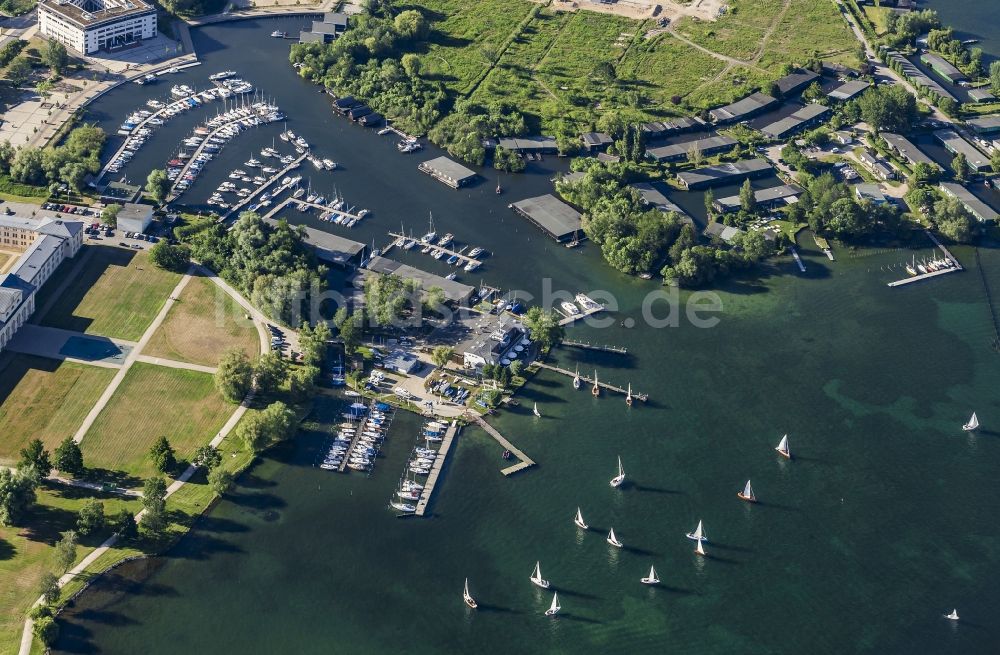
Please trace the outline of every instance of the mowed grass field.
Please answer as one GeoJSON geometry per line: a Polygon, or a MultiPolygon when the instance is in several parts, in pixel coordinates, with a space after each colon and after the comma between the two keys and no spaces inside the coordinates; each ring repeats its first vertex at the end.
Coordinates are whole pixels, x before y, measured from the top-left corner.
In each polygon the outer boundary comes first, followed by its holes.
{"type": "MultiPolygon", "coordinates": [[[[71,279],[59,299],[46,314],[38,319],[42,325],[135,341],[139,339],[155,317],[180,279],[179,274],[158,269],[151,264],[146,253],[107,246],[86,246],[91,251],[83,270],[71,279]]],[[[71,261],[63,265],[44,287],[51,293],[73,272],[75,262],[71,261]]],[[[45,297],[39,302],[44,305],[45,297]]]]}
{"type": "Polygon", "coordinates": [[[31,439],[40,438],[51,452],[67,436],[73,436],[115,374],[116,370],[17,354],[5,355],[6,365],[0,364],[0,464],[14,464],[19,457],[19,452],[31,439]]]}
{"type": "MultiPolygon", "coordinates": [[[[88,499],[96,498],[104,503],[106,515],[115,514],[125,507],[136,513],[140,508],[140,502],[134,499],[127,502],[118,496],[57,485],[41,485],[37,491],[37,503],[24,520],[25,527],[0,527],[0,633],[0,653],[17,653],[25,615],[39,594],[38,585],[44,572],[49,571],[59,576],[62,572],[56,569],[54,546],[64,532],[75,529],[78,511],[88,499]]],[[[106,538],[108,534],[100,534],[82,539],[77,547],[77,561],[81,560],[106,538]]]]}
{"type": "Polygon", "coordinates": [[[141,479],[157,474],[149,457],[149,449],[160,436],[167,436],[179,459],[189,459],[197,447],[209,443],[236,408],[228,403],[215,390],[213,377],[206,373],[164,367],[138,362],[133,365],[117,390],[82,440],[81,444],[86,466],[120,472],[141,479]]]}
{"type": "Polygon", "coordinates": [[[210,279],[203,277],[194,277],[189,281],[163,322],[144,349],[142,354],[210,366],[216,366],[222,353],[228,348],[238,347],[252,357],[259,355],[259,337],[253,322],[246,319],[243,309],[227,294],[210,279]]]}

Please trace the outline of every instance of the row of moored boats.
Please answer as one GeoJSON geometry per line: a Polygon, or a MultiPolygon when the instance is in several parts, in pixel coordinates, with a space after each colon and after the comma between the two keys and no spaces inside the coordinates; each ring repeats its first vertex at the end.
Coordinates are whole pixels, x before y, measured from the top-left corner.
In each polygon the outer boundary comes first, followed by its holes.
{"type": "Polygon", "coordinates": [[[435,445],[439,447],[449,426],[445,423],[440,421],[428,421],[421,428],[421,438],[423,445],[417,445],[412,452],[407,465],[407,469],[389,505],[393,509],[406,514],[411,514],[416,511],[416,507],[413,503],[418,501],[425,485],[417,479],[429,475],[435,463],[441,455],[438,449],[431,447],[435,445]]]}

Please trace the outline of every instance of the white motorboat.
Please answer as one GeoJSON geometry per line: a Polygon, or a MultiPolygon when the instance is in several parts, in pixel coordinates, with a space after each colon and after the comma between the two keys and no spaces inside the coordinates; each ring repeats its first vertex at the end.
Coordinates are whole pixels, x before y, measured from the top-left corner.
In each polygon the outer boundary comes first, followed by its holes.
{"type": "Polygon", "coordinates": [[[756,499],[755,495],[752,489],[750,480],[748,480],[742,492],[738,492],[737,494],[739,498],[748,502],[755,503],[756,499]]]}
{"type": "Polygon", "coordinates": [[[400,499],[405,500],[415,501],[419,500],[419,494],[413,491],[400,490],[395,493],[400,499]]]}
{"type": "Polygon", "coordinates": [[[608,535],[607,539],[607,543],[618,548],[622,548],[623,544],[616,536],[614,532],[613,528],[611,528],[608,535]]]}
{"type": "Polygon", "coordinates": [[[618,460],[618,475],[611,479],[609,483],[613,488],[617,488],[621,485],[625,478],[625,473],[619,455],[618,460]]]}
{"type": "Polygon", "coordinates": [[[651,567],[648,576],[641,578],[640,581],[641,583],[649,585],[654,585],[660,582],[656,574],[655,569],[651,564],[651,567]]]}
{"type": "Polygon", "coordinates": [[[574,522],[576,526],[586,531],[589,527],[587,523],[583,520],[581,509],[578,507],[574,522]]]}
{"type": "Polygon", "coordinates": [[[974,412],[971,417],[967,423],[963,425],[963,430],[971,432],[976,430],[979,428],[980,424],[976,413],[974,412]]]}
{"type": "Polygon", "coordinates": [[[549,608],[545,612],[545,616],[553,616],[557,614],[561,609],[558,600],[558,593],[554,591],[553,599],[551,604],[549,608]]]}
{"type": "Polygon", "coordinates": [[[696,531],[686,534],[687,538],[693,540],[700,542],[707,541],[703,527],[703,523],[700,519],[695,530],[696,531]]]}
{"type": "Polygon", "coordinates": [[[788,459],[792,458],[789,447],[788,439],[788,435],[786,433],[780,441],[778,445],[775,449],[781,455],[788,459]]]}
{"type": "Polygon", "coordinates": [[[533,573],[529,578],[531,582],[541,588],[545,589],[549,588],[550,582],[546,580],[541,577],[540,568],[540,562],[536,562],[536,566],[533,573]]]}
{"type": "Polygon", "coordinates": [[[575,316],[580,314],[580,309],[574,304],[567,301],[560,302],[560,306],[563,310],[568,316],[575,316]]]}
{"type": "Polygon", "coordinates": [[[478,605],[469,592],[468,583],[468,577],[465,580],[463,595],[463,599],[467,606],[472,609],[476,609],[478,605]]]}
{"type": "Polygon", "coordinates": [[[389,503],[392,508],[405,513],[411,513],[415,512],[416,508],[412,505],[407,503],[399,502],[393,502],[389,503]]]}

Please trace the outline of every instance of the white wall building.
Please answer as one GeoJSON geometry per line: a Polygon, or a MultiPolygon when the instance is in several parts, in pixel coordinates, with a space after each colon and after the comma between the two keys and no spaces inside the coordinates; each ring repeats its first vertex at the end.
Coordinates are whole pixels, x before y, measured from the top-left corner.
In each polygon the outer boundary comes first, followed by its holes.
{"type": "Polygon", "coordinates": [[[41,34],[58,41],[79,53],[91,54],[101,50],[112,51],[155,37],[157,33],[157,19],[155,6],[143,0],[41,0],[38,4],[38,23],[41,34]]]}
{"type": "Polygon", "coordinates": [[[77,254],[82,246],[83,232],[83,223],[79,221],[23,218],[14,216],[0,216],[0,250],[20,252],[20,256],[7,273],[0,276],[0,351],[2,351],[35,310],[35,294],[64,260],[77,254]]]}

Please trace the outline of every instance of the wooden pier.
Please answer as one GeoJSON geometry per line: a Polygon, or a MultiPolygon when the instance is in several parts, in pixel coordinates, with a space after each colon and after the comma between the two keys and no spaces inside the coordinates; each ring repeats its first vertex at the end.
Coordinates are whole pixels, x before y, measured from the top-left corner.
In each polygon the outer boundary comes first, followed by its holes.
{"type": "Polygon", "coordinates": [[[596,305],[596,306],[584,309],[579,313],[566,316],[558,322],[558,325],[565,326],[605,310],[604,306],[596,305]]]}
{"type": "Polygon", "coordinates": [[[457,435],[459,430],[457,423],[454,419],[447,430],[427,478],[416,505],[416,509],[414,513],[417,516],[424,516],[436,485],[438,481],[449,451],[453,441],[457,435]]]}
{"type": "Polygon", "coordinates": [[[308,152],[301,155],[282,169],[276,173],[257,189],[246,198],[242,199],[235,205],[229,209],[221,216],[220,220],[225,221],[232,215],[240,211],[244,207],[251,203],[253,199],[263,192],[275,182],[288,173],[301,165],[301,163],[307,156],[308,152]]]}
{"type": "Polygon", "coordinates": [[[936,277],[950,273],[964,270],[964,268],[957,259],[928,229],[924,231],[930,239],[943,253],[946,259],[952,263],[952,267],[929,272],[906,278],[888,283],[888,287],[898,287],[936,277]]]}
{"type": "Polygon", "coordinates": [[[792,246],[790,246],[789,249],[801,273],[805,273],[806,269],[802,259],[796,249],[792,246]]]}
{"type": "MultiPolygon", "coordinates": [[[[440,246],[433,243],[423,243],[416,239],[416,244],[413,248],[421,247],[432,246],[432,250],[439,250],[450,256],[456,256],[462,264],[467,264],[471,262],[475,262],[477,266],[481,265],[482,261],[466,255],[461,252],[452,250],[444,246],[440,246]]],[[[401,238],[406,239],[411,239],[411,237],[390,231],[388,235],[393,238],[389,245],[382,252],[387,252],[390,248],[395,246],[396,241],[401,238]]],[[[444,256],[442,260],[446,259],[444,256]]]]}
{"type": "Polygon", "coordinates": [[[517,464],[502,469],[501,472],[504,476],[508,476],[535,465],[535,462],[528,457],[525,453],[516,447],[479,415],[475,414],[474,419],[479,426],[483,429],[502,446],[520,460],[517,464]]]}
{"type": "Polygon", "coordinates": [[[609,345],[599,345],[563,339],[561,344],[565,346],[597,351],[614,353],[619,354],[627,354],[627,348],[609,345]]]}
{"type": "MultiPolygon", "coordinates": [[[[168,202],[173,200],[182,195],[183,191],[177,192],[177,186],[189,171],[191,166],[204,151],[207,146],[211,145],[210,140],[223,130],[235,124],[241,123],[249,116],[240,116],[224,123],[212,130],[209,134],[205,135],[203,141],[198,146],[184,165],[172,184],[168,198],[168,202]]],[[[220,152],[222,148],[222,145],[216,144],[220,152]]],[[[250,115],[255,115],[252,111],[250,115]]]]}
{"type": "MultiPolygon", "coordinates": [[[[563,374],[571,378],[577,376],[576,372],[537,361],[533,362],[544,369],[563,374]]],[[[628,393],[628,390],[605,382],[598,381],[599,388],[609,391],[619,393],[624,395],[628,393]]],[[[648,394],[642,393],[632,389],[632,397],[636,399],[644,402],[648,400],[648,394]]],[[[579,376],[582,383],[591,386],[594,384],[594,380],[581,373],[579,376]]]]}

